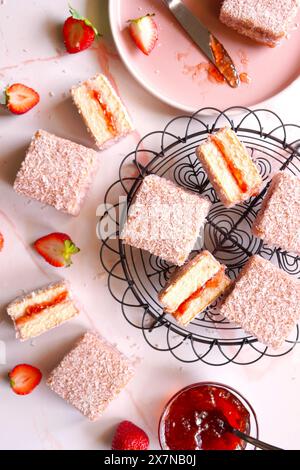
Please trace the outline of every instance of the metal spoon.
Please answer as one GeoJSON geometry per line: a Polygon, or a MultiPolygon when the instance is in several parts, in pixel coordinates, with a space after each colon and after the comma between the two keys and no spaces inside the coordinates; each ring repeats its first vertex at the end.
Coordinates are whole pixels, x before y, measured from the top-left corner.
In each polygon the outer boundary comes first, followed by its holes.
{"type": "Polygon", "coordinates": [[[225,429],[230,433],[233,434],[241,439],[246,442],[262,450],[285,450],[266,443],[250,436],[232,427],[228,422],[224,420],[225,429]]]}

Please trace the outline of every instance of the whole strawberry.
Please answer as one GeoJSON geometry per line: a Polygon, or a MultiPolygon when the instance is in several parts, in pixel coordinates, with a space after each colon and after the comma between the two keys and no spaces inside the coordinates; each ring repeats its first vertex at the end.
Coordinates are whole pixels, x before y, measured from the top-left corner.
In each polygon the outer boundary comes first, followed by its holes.
{"type": "Polygon", "coordinates": [[[72,256],[80,252],[80,249],[74,244],[69,235],[62,233],[51,233],[39,239],[34,243],[34,247],[39,254],[50,264],[55,267],[67,267],[71,266],[72,262],[72,256]]]}
{"type": "Polygon", "coordinates": [[[112,443],[112,450],[147,450],[149,446],[149,439],[146,433],[140,428],[131,422],[129,421],[122,421],[118,426],[116,430],[112,443]]]}
{"type": "Polygon", "coordinates": [[[89,48],[92,44],[95,39],[99,34],[97,30],[89,20],[81,16],[76,10],[69,6],[69,11],[71,15],[65,22],[63,28],[63,34],[65,46],[68,53],[72,54],[77,53],[89,48]]]}

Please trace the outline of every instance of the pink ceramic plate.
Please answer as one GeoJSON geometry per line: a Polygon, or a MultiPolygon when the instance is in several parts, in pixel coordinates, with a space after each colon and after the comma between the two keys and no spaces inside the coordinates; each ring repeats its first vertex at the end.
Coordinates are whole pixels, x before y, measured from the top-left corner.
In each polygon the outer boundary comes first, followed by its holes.
{"type": "Polygon", "coordinates": [[[221,0],[186,0],[185,2],[212,32],[221,40],[232,57],[240,73],[246,72],[251,78],[251,84],[244,83],[237,89],[232,89],[227,85],[214,82],[208,75],[206,69],[206,59],[181,28],[161,0],[110,0],[110,19],[113,35],[120,54],[129,70],[146,89],[161,100],[184,111],[193,112],[202,107],[210,106],[224,109],[231,106],[245,106],[250,107],[266,100],[279,93],[293,82],[300,75],[300,28],[296,28],[296,24],[300,19],[299,15],[289,39],[284,39],[281,45],[273,48],[260,45],[236,33],[222,24],[218,18],[221,0]],[[159,41],[150,56],[144,55],[135,45],[128,33],[127,20],[147,14],[154,12],[159,31],[159,41]]]}

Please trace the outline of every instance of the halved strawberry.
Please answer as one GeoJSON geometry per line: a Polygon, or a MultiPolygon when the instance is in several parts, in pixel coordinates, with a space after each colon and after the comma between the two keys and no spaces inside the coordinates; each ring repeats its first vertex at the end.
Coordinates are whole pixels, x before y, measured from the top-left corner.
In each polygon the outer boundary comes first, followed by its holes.
{"type": "Polygon", "coordinates": [[[139,48],[144,54],[149,55],[153,49],[158,39],[158,31],[157,26],[153,18],[154,14],[148,14],[136,19],[132,19],[128,21],[129,25],[129,31],[131,36],[139,48]]]}
{"type": "Polygon", "coordinates": [[[19,395],[27,395],[31,393],[39,384],[42,378],[42,374],[39,369],[30,365],[25,364],[21,364],[16,366],[8,375],[10,380],[10,385],[14,392],[19,395]]]}
{"type": "Polygon", "coordinates": [[[64,41],[66,48],[67,52],[72,54],[80,52],[90,47],[92,44],[96,36],[100,36],[97,30],[89,20],[81,16],[76,10],[69,6],[69,10],[71,15],[65,22],[63,28],[63,33],[64,41]]]}
{"type": "Polygon", "coordinates": [[[5,92],[6,98],[6,106],[11,113],[20,115],[26,113],[39,103],[40,99],[39,94],[35,90],[24,85],[19,83],[17,83],[8,87],[5,92]]]}
{"type": "Polygon", "coordinates": [[[58,267],[67,267],[71,266],[72,262],[71,257],[75,254],[79,253],[80,249],[75,245],[71,239],[67,234],[59,233],[52,233],[48,235],[37,240],[34,244],[36,250],[47,262],[53,266],[58,267]]]}

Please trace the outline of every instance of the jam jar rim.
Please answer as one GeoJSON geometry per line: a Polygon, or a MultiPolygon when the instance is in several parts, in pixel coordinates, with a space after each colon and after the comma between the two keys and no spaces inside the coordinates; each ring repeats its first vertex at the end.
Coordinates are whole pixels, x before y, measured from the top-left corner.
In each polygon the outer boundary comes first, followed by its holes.
{"type": "MultiPolygon", "coordinates": [[[[223,384],[219,382],[210,382],[204,381],[202,382],[196,382],[181,389],[172,396],[168,401],[164,407],[162,412],[160,416],[158,428],[158,438],[161,450],[171,450],[166,446],[164,446],[162,433],[163,427],[163,422],[165,415],[169,408],[172,402],[179,396],[185,392],[194,388],[206,386],[210,386],[224,389],[228,391],[238,398],[248,411],[250,416],[249,421],[249,434],[251,431],[251,418],[254,422],[255,426],[255,436],[251,436],[259,440],[259,428],[257,416],[255,410],[251,404],[242,394],[232,387],[228,385],[223,384]]],[[[245,448],[241,450],[247,450],[248,444],[246,444],[245,448]]],[[[255,446],[252,450],[256,450],[255,446]]]]}

